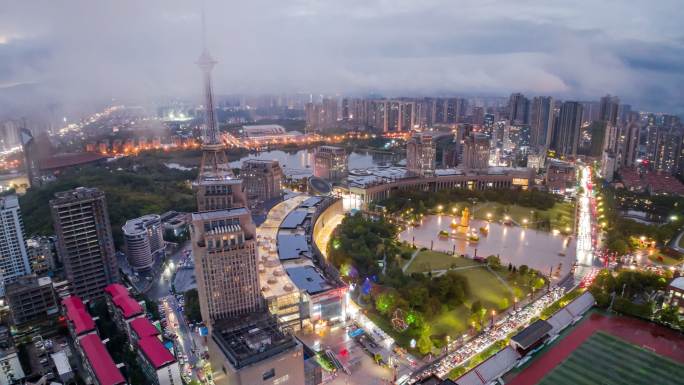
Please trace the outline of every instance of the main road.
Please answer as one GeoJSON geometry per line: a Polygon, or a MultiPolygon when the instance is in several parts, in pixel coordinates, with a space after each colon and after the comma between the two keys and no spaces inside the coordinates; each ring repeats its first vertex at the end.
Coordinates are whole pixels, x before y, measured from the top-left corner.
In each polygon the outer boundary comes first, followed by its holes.
{"type": "Polygon", "coordinates": [[[593,195],[591,177],[591,169],[587,166],[580,167],[580,193],[577,199],[578,210],[577,231],[577,246],[576,259],[577,261],[576,278],[581,280],[595,265],[595,260],[593,248],[594,232],[594,220],[592,217],[592,205],[593,195]]]}

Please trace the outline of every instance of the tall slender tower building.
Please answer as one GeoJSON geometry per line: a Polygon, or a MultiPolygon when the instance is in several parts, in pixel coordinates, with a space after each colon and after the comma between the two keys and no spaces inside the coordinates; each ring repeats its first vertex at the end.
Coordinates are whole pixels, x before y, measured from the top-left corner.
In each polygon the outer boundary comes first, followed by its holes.
{"type": "Polygon", "coordinates": [[[577,150],[579,146],[579,141],[583,107],[579,102],[567,101],[562,104],[554,133],[553,147],[560,156],[567,157],[573,157],[577,155],[577,150]]]}
{"type": "Polygon", "coordinates": [[[8,195],[10,196],[0,197],[0,295],[4,295],[6,284],[16,281],[18,277],[30,274],[31,270],[29,262],[23,227],[17,195],[8,195]]]}
{"type": "Polygon", "coordinates": [[[64,264],[66,275],[72,286],[73,293],[84,299],[96,298],[103,295],[103,289],[109,284],[119,281],[118,264],[116,260],[111,228],[104,193],[96,188],[79,187],[72,190],[56,193],[54,199],[50,201],[50,205],[57,241],[57,251],[64,264]]]}
{"type": "Polygon", "coordinates": [[[206,48],[204,28],[204,13],[202,19],[203,40],[204,48],[197,62],[203,74],[205,109],[205,127],[202,148],[202,158],[198,178],[192,185],[196,193],[198,211],[216,210],[246,205],[246,199],[241,180],[234,177],[225,152],[225,148],[220,138],[214,107],[211,73],[217,61],[213,59],[206,48]]]}
{"type": "Polygon", "coordinates": [[[540,96],[542,97],[535,97],[532,102],[530,118],[530,146],[536,148],[548,148],[551,140],[553,123],[553,99],[549,97],[540,96]]]}

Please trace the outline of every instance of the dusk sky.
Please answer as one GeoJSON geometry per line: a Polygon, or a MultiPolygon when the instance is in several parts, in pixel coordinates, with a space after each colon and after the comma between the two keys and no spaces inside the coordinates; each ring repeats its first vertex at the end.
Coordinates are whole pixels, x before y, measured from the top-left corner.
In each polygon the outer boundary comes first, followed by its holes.
{"type": "MultiPolygon", "coordinates": [[[[215,90],[217,94],[295,92],[402,95],[406,96],[436,94],[505,96],[518,91],[532,95],[543,94],[568,99],[596,100],[608,92],[645,111],[684,113],[684,12],[681,0],[635,1],[577,0],[573,1],[401,0],[253,0],[249,1],[207,1],[208,48],[219,63],[215,70],[215,90]]],[[[200,72],[194,64],[201,50],[201,2],[188,0],[54,1],[1,0],[0,7],[0,94],[23,87],[66,103],[87,99],[110,98],[151,100],[160,97],[194,97],[201,92],[200,72]]]]}

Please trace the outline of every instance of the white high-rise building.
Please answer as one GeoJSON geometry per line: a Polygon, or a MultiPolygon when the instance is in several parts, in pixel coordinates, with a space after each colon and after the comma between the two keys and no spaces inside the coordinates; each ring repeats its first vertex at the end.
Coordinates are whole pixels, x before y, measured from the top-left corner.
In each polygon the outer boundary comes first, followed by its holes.
{"type": "Polygon", "coordinates": [[[4,295],[5,285],[16,280],[17,278],[31,273],[24,233],[23,224],[21,217],[18,199],[16,195],[8,195],[10,196],[0,197],[0,295],[4,295]]]}

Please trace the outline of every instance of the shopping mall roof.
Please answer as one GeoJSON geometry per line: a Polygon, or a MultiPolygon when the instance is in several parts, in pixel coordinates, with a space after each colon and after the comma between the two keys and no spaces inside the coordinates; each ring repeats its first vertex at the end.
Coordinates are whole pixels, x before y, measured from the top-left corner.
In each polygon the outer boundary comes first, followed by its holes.
{"type": "Polygon", "coordinates": [[[311,294],[316,294],[327,290],[333,287],[326,279],[319,270],[312,266],[302,266],[300,267],[293,267],[285,269],[293,282],[301,291],[305,291],[311,294]]]}
{"type": "Polygon", "coordinates": [[[297,234],[278,232],[277,238],[278,256],[280,260],[288,260],[300,258],[304,256],[309,257],[310,250],[307,242],[306,235],[302,234],[297,234]]]}
{"type": "Polygon", "coordinates": [[[307,211],[303,210],[296,209],[286,216],[282,222],[279,228],[288,229],[295,229],[298,227],[303,225],[309,213],[307,211]]]}
{"type": "Polygon", "coordinates": [[[93,319],[87,311],[84,304],[80,298],[76,296],[71,296],[64,299],[62,303],[65,309],[67,319],[72,322],[76,335],[80,335],[95,330],[95,323],[93,319]]]}
{"type": "Polygon", "coordinates": [[[303,202],[301,203],[299,207],[302,208],[308,208],[313,207],[319,204],[323,199],[323,197],[315,196],[314,196],[307,199],[303,202]]]}
{"type": "Polygon", "coordinates": [[[95,374],[100,385],[114,385],[125,384],[125,379],[117,367],[109,353],[102,342],[96,334],[90,334],[79,339],[80,345],[95,374]]]}
{"type": "Polygon", "coordinates": [[[159,369],[170,363],[174,362],[175,358],[168,349],[166,349],[158,338],[154,336],[149,336],[143,338],[138,341],[138,346],[145,356],[155,369],[159,369]]]}

